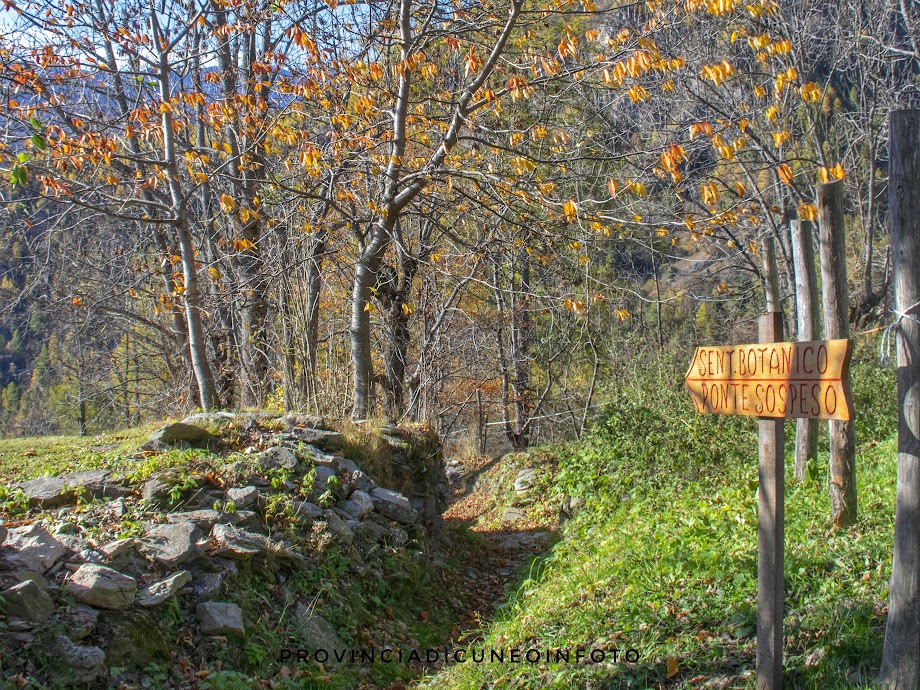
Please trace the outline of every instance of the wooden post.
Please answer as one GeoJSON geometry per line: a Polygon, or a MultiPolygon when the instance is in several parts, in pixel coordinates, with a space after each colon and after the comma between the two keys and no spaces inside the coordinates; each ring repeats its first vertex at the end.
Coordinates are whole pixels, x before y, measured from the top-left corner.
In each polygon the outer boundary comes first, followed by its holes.
{"type": "MultiPolygon", "coordinates": [[[[814,247],[811,224],[798,220],[791,220],[790,225],[796,289],[797,341],[810,341],[818,338],[818,313],[817,286],[814,247]]],[[[818,419],[797,418],[795,453],[795,477],[800,480],[805,479],[808,460],[817,460],[817,447],[818,419]]]]}
{"type": "MultiPolygon", "coordinates": [[[[761,418],[759,422],[758,553],[758,601],[757,624],[757,690],[780,690],[782,686],[784,579],[783,571],[784,555],[784,420],[761,418]]],[[[772,310],[760,318],[759,339],[762,343],[782,341],[782,312],[772,310]]]]}
{"type": "MultiPolygon", "coordinates": [[[[848,304],[843,194],[843,180],[838,180],[825,184],[818,185],[817,191],[820,243],[820,258],[822,277],[822,291],[826,339],[849,339],[848,304]]],[[[857,515],[857,502],[855,468],[855,429],[852,422],[829,421],[830,450],[830,493],[833,525],[837,529],[847,527],[855,523],[857,515]]]]}
{"type": "Polygon", "coordinates": [[[484,416],[484,412],[482,398],[481,389],[477,388],[476,392],[477,402],[477,450],[480,455],[485,455],[486,449],[486,421],[484,416]]]}
{"type": "Polygon", "coordinates": [[[899,411],[897,492],[894,543],[889,608],[881,672],[882,686],[888,690],[916,690],[920,685],[920,437],[920,322],[920,239],[920,109],[891,112],[889,150],[890,154],[889,201],[896,318],[901,318],[897,327],[897,374],[899,411]]]}

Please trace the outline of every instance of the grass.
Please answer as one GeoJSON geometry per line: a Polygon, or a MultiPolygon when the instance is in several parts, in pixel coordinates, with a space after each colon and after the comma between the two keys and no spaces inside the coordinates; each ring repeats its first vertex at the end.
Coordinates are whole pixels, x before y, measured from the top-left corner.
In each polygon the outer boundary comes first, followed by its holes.
{"type": "MultiPolygon", "coordinates": [[[[421,683],[426,690],[500,688],[641,688],[754,687],[757,568],[756,555],[756,421],[694,414],[683,390],[668,383],[631,387],[610,404],[589,438],[578,444],[534,453],[543,464],[542,500],[547,505],[575,495],[586,502],[579,515],[563,527],[563,537],[513,597],[500,619],[469,635],[461,644],[486,653],[486,661],[457,664],[421,683]],[[490,650],[542,650],[538,663],[489,663],[490,650]],[[574,663],[576,650],[619,650],[618,660],[574,663]],[[546,662],[546,650],[570,649],[572,663],[546,662]]],[[[831,531],[826,469],[816,465],[809,481],[798,483],[791,477],[792,433],[787,433],[785,588],[785,683],[788,688],[838,688],[868,686],[880,664],[892,544],[896,462],[893,374],[867,363],[855,367],[860,517],[857,525],[842,533],[831,531]]]]}
{"type": "Polygon", "coordinates": [[[0,484],[26,480],[41,476],[79,470],[106,468],[113,469],[127,467],[131,461],[127,459],[161,423],[156,423],[129,429],[102,434],[92,437],[70,436],[58,436],[0,439],[0,484]]]}

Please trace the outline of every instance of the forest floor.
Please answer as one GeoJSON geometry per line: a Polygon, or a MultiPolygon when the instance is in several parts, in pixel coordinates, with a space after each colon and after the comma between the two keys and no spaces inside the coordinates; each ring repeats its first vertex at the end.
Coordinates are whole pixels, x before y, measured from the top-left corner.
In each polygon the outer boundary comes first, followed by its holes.
{"type": "Polygon", "coordinates": [[[556,524],[522,515],[513,520],[503,519],[497,508],[496,499],[489,486],[485,486],[481,479],[484,474],[498,467],[502,457],[475,456],[455,460],[451,463],[453,471],[449,509],[444,513],[446,525],[451,531],[468,529],[479,552],[476,559],[467,560],[476,567],[469,566],[458,574],[463,590],[468,594],[466,612],[461,616],[460,629],[478,626],[495,615],[513,592],[513,588],[527,577],[527,571],[535,558],[546,551],[555,539],[556,524]]]}

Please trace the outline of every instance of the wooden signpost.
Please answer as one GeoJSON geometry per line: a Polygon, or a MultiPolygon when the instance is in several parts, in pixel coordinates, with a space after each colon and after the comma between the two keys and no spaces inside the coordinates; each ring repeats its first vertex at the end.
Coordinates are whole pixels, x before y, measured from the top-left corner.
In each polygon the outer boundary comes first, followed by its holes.
{"type": "Polygon", "coordinates": [[[849,421],[854,416],[849,380],[849,368],[852,346],[849,340],[782,342],[782,313],[770,310],[760,318],[759,344],[697,348],[685,381],[699,413],[729,414],[759,417],[758,561],[757,690],[780,690],[782,686],[782,669],[784,585],[784,419],[803,418],[849,421]]]}

